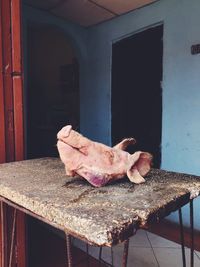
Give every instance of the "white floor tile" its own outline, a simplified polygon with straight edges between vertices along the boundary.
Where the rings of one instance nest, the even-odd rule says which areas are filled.
[[[178,267],[182,266],[182,254],[181,249],[175,248],[154,248],[155,255],[158,261],[160,267]],[[190,261],[190,250],[188,249],[185,250],[186,258],[186,262],[187,266],[191,266],[189,265]],[[194,253],[194,265],[195,267],[199,267],[200,265],[200,261],[196,255]]]
[[[93,257],[98,259],[99,257],[99,247],[91,246],[89,245],[88,249],[88,253]]]
[[[129,247],[128,266],[129,267],[135,266],[138,267],[158,267],[158,265],[155,256],[154,256],[152,248],[133,247]],[[119,249],[114,249],[114,267],[121,267],[122,263],[122,255],[123,251],[120,247],[120,251]]]
[[[151,246],[148,238],[147,237],[146,231],[142,230],[138,230],[136,234],[137,235],[135,235],[132,237],[130,239],[129,245],[135,247],[148,247],[150,248]]]
[[[112,262],[112,257],[111,248],[107,247],[103,247],[102,250],[102,254],[101,256],[102,260],[106,262],[111,264]],[[93,257],[97,259],[99,259],[99,252],[100,248],[99,247],[89,246],[89,254]]]
[[[165,248],[181,248],[181,246],[180,245],[176,243],[163,238],[157,235],[153,234],[149,232],[147,232],[147,234],[151,243],[152,247]]]
[[[72,240],[74,246],[79,248],[80,249],[84,251],[86,251],[86,243],[76,238],[73,238],[73,242]]]
[[[200,260],[200,252],[199,251],[195,251],[195,253]]]
[[[112,252],[110,252],[115,250],[114,249],[113,247],[112,250],[111,249],[111,248],[106,247],[102,249],[102,259],[106,262],[111,264],[112,262]],[[114,252],[113,253],[114,255]]]
[[[182,266],[182,255],[180,245],[170,241],[148,232],[140,230],[130,240],[129,252],[128,261],[128,267],[133,267],[131,266],[140,267],[178,267]],[[113,247],[113,259],[114,267],[119,267],[121,266],[123,251],[123,243]],[[103,247],[102,250],[102,259],[108,263],[112,263],[112,257],[111,248]],[[99,257],[99,247],[89,246],[89,254],[94,257],[98,259]],[[79,240],[75,239],[73,243],[76,246],[85,251],[86,251],[86,244]],[[200,252],[195,251],[194,260],[195,264],[194,267],[200,267]],[[187,266],[189,266],[190,260],[190,250],[185,248]],[[152,249],[148,239],[147,234],[149,238],[152,245],[153,249]]]

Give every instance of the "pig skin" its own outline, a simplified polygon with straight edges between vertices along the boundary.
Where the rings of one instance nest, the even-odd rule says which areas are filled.
[[[67,125],[60,130],[57,135],[58,140],[57,145],[60,157],[65,166],[67,176],[79,176],[84,178],[91,184],[96,187],[101,187],[111,181],[120,179],[127,175],[130,181],[137,184],[145,182],[144,176],[149,172],[151,164],[152,158],[150,153],[138,151],[133,154],[129,154],[128,152],[124,151],[128,145],[136,143],[133,138],[128,138],[123,140],[118,144],[112,148],[103,144],[96,142],[90,140],[79,133],[73,130],[71,125]]]

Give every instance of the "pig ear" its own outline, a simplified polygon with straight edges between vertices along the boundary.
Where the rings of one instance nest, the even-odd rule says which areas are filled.
[[[130,156],[130,166],[128,170],[127,171],[127,175],[130,180],[131,181],[135,183],[141,183],[145,181],[146,180],[142,177],[144,176],[150,171],[152,159],[152,155],[146,152],[140,152],[140,151],[135,153]]]
[[[153,157],[150,153],[144,152],[140,152],[140,154],[139,158],[135,164],[139,172],[142,176],[145,176],[150,170],[152,162]]]
[[[130,145],[132,145],[136,143],[136,140],[133,138],[127,138],[123,139],[120,143],[116,144],[113,148],[117,149],[124,150]]]
[[[133,168],[127,171],[127,175],[130,181],[134,183],[139,184],[145,182],[145,179],[142,177],[137,169],[138,168]]]

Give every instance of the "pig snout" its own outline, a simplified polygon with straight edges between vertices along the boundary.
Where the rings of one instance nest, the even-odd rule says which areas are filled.
[[[72,129],[72,126],[70,125],[68,125],[64,127],[57,133],[57,139],[62,140],[63,138],[67,138],[69,136]]]

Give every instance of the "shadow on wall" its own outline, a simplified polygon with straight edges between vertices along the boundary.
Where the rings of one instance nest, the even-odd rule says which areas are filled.
[[[75,129],[79,130],[79,64],[74,50],[71,44],[67,39],[64,33],[57,28],[53,26],[34,24],[28,26],[28,69],[26,101],[27,113],[27,119],[26,123],[27,131],[27,158],[34,158],[48,156],[57,156],[56,141],[56,134],[60,128],[67,124],[72,124]]]

